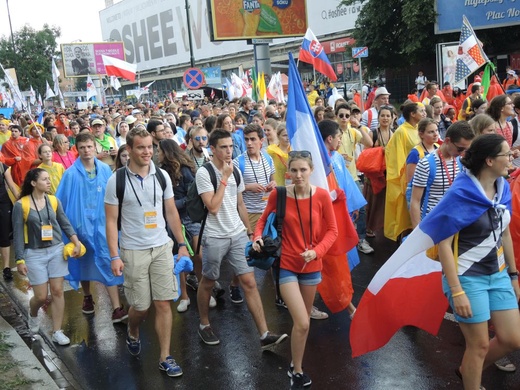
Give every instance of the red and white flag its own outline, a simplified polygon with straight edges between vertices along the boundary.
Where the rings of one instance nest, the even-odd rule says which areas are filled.
[[[121,77],[130,81],[135,81],[137,69],[137,65],[129,63],[125,61],[112,57],[102,55],[102,59],[105,67],[107,76],[114,76]]]
[[[93,81],[90,75],[88,75],[87,78],[87,85],[86,83],[87,91],[87,102],[91,98],[97,95],[97,91]]]
[[[324,49],[314,34],[310,29],[307,29],[299,53],[299,60],[313,65],[315,69],[328,77],[332,81],[336,81],[337,77],[335,72],[329,61]]]
[[[210,95],[211,100],[214,100],[216,94],[215,93],[214,89],[212,89]]]

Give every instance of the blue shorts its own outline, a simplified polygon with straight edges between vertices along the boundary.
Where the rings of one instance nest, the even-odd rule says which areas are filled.
[[[69,274],[68,267],[68,262],[63,259],[63,251],[64,245],[62,241],[61,243],[47,247],[34,249],[28,248],[24,250],[24,255],[28,272],[27,276],[32,286],[40,285],[48,282],[52,278],[60,278]]]
[[[308,273],[297,273],[281,268],[280,270],[279,283],[280,285],[292,282],[296,282],[302,285],[307,285],[311,286],[318,285],[322,280],[320,271]]]
[[[471,276],[459,276],[459,280],[462,288],[465,292],[470,302],[473,317],[469,318],[463,318],[454,313],[456,320],[463,323],[479,323],[488,321],[490,318],[490,313],[494,311],[518,309],[518,303],[512,286],[511,281],[506,268],[502,272],[498,272],[491,275]],[[455,311],[451,292],[445,276],[443,274],[443,290],[449,301],[451,307]]]

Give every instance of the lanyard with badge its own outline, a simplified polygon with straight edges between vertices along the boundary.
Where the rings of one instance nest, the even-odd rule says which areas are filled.
[[[500,236],[497,238],[494,225],[493,223],[493,219],[491,215],[491,208],[488,213],[489,218],[491,226],[493,232],[493,236],[495,244],[499,271],[500,272],[504,270],[506,265],[505,260],[504,251],[502,243]],[[500,235],[502,232],[502,216],[503,210],[492,209],[495,211],[494,215],[495,219],[500,219]],[[498,245],[500,241],[500,246]]]
[[[31,198],[32,200],[39,218],[41,227],[41,240],[44,241],[52,241],[53,237],[53,228],[50,220],[50,216],[47,198],[48,197],[44,196],[45,204],[48,220],[48,224],[44,225],[42,218],[34,199],[32,194],[31,193]]]
[[[260,153],[260,164],[262,165],[264,172],[266,180],[267,186],[269,183],[269,181],[266,169],[265,167],[262,153]],[[255,178],[256,183],[260,184],[259,183],[257,176],[250,157],[248,153],[249,164],[250,162],[251,169]],[[262,201],[267,201],[269,196],[269,192],[265,191],[262,195]]]
[[[157,228],[158,221],[158,217],[157,212],[155,209],[156,205],[156,188],[155,177],[153,183],[154,192],[153,196],[154,210],[152,211],[144,211],[144,225],[145,229],[153,229]],[[143,206],[136,192],[135,188],[129,175],[126,169],[126,174],[130,183],[135,196],[142,209]],[[144,180],[137,175],[135,176],[141,180]]]

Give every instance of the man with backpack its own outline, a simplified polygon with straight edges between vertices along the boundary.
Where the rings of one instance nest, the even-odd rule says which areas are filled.
[[[140,128],[129,131],[126,145],[130,159],[128,164],[109,179],[105,195],[106,233],[111,259],[112,272],[117,276],[124,274],[125,284],[125,295],[130,305],[128,323],[127,347],[131,355],[136,356],[140,354],[141,346],[139,335],[139,326],[146,317],[153,301],[155,311],[155,327],[160,347],[159,369],[166,372],[169,377],[177,377],[182,375],[182,370],[170,354],[170,346],[172,322],[171,300],[175,299],[177,295],[174,282],[172,253],[173,243],[166,230],[166,221],[171,229],[179,246],[178,257],[189,256],[183,236],[179,215],[174,202],[172,184],[168,174],[158,168],[152,163],[153,147],[152,137],[148,131]],[[124,195],[121,202],[117,195],[117,180],[118,172],[124,173]],[[119,215],[121,236],[118,242],[118,219]]]
[[[410,210],[411,220],[414,229],[426,215],[437,205],[451,185],[456,176],[460,171],[460,163],[457,158],[461,154],[470,146],[475,135],[469,123],[465,121],[458,121],[450,126],[447,131],[445,139],[442,145],[432,153],[420,160],[416,167],[415,172],[413,177]]]
[[[199,282],[197,297],[200,322],[198,333],[205,344],[212,345],[218,345],[220,341],[211,328],[209,321],[209,302],[213,286],[219,277],[222,260],[226,259],[238,277],[246,299],[248,308],[254,320],[260,336],[260,343],[263,351],[285,340],[289,336],[273,334],[268,331],[262,304],[255,280],[253,268],[248,266],[245,256],[245,246],[252,237],[253,233],[249,226],[248,214],[242,196],[245,186],[241,175],[234,166],[232,162],[233,143],[230,132],[222,129],[214,129],[210,135],[209,142],[213,155],[213,160],[203,169],[197,170],[196,181],[197,190],[208,212],[205,223],[205,229],[201,240],[203,249],[202,256],[202,278]],[[213,176],[215,183],[211,182]]]

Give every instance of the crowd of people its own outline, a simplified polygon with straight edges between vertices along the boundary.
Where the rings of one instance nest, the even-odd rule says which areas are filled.
[[[310,182],[316,156],[307,151],[292,150],[286,123],[286,104],[279,102],[255,102],[246,97],[232,101],[194,102],[186,99],[132,105],[116,104],[88,109],[47,111],[38,119],[24,112],[0,120],[0,242],[4,280],[13,280],[10,253],[12,236],[17,272],[28,277],[35,293],[30,302],[28,325],[33,332],[39,332],[38,311],[52,291],[53,341],[64,346],[71,342],[62,330],[64,304],[63,285],[65,276],[73,287],[83,289],[83,314],[92,315],[96,312],[89,282],[96,281],[107,287],[114,324],[128,319],[127,347],[132,356],[141,354],[139,328],[153,303],[155,311],[155,327],[160,347],[159,369],[176,378],[183,372],[169,351],[172,322],[171,301],[178,299],[177,313],[186,312],[192,305],[186,289],[196,290],[200,340],[209,346],[221,343],[210,323],[210,310],[227,292],[234,305],[245,301],[258,332],[260,349],[269,349],[288,339],[288,335],[270,332],[252,269],[243,254],[247,243],[253,240],[253,249],[262,250],[262,232],[269,214],[276,209],[279,187],[286,187],[286,213],[283,225],[282,248],[275,305],[288,309],[292,318],[290,375],[292,388],[300,389],[313,383],[303,368],[304,351],[311,319],[324,320],[330,315],[314,305],[327,253],[342,231],[334,217],[333,196]],[[497,360],[520,346],[518,309],[518,247],[516,261],[508,223],[517,219],[520,211],[512,209],[504,178],[520,166],[520,140],[518,136],[518,115],[520,111],[520,90],[511,82],[507,91],[485,99],[479,81],[471,84],[466,98],[419,75],[420,95],[413,95],[397,110],[390,102],[390,92],[382,85],[368,91],[369,105],[362,108],[360,100],[327,99],[311,87],[308,99],[333,167],[328,186],[344,191],[347,210],[355,227],[355,247],[345,255],[345,267],[359,263],[359,252],[369,255],[377,250],[372,239],[378,235],[400,243],[442,199],[459,177],[467,177],[496,206],[486,208],[484,216],[439,245],[439,256],[444,272],[444,287],[468,345],[459,370],[467,389],[479,388],[482,369],[494,362],[505,371],[516,369],[511,363]],[[204,221],[192,221],[187,206],[189,189],[195,185],[208,214]],[[174,269],[173,254],[191,261],[193,268]],[[221,281],[220,268],[225,260],[233,270],[232,280]],[[123,284],[128,308],[122,304],[117,286]],[[496,336],[489,342],[487,320],[491,319]],[[357,309],[351,301],[347,308],[352,319]],[[496,290],[508,296],[507,304],[499,299]],[[489,279],[485,290],[475,285]],[[68,262],[62,260],[68,243]],[[180,272],[179,284],[173,274]]]

